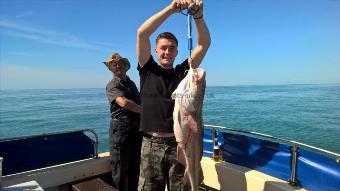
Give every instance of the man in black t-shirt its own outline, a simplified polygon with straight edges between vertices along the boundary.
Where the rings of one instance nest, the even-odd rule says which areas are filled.
[[[203,5],[202,1],[188,0],[182,1],[174,0],[171,4],[145,21],[138,30],[137,39],[137,55],[139,62],[138,70],[140,75],[140,80],[142,107],[140,130],[144,132],[142,147],[140,172],[138,190],[154,190],[161,191],[165,189],[166,185],[169,191],[186,190],[182,182],[184,170],[183,166],[177,162],[176,157],[177,156],[176,149],[177,144],[173,131],[173,117],[174,101],[171,97],[172,92],[176,89],[181,80],[185,77],[185,71],[189,69],[189,64],[193,68],[197,68],[201,63],[210,45],[210,35],[203,18]],[[198,10],[193,16],[195,21],[197,32],[197,45],[193,51],[190,58],[173,67],[174,61],[178,53],[178,42],[175,36],[169,32],[161,33],[157,38],[155,52],[157,56],[157,62],[152,58],[151,51],[150,36],[167,18],[175,13],[179,13],[182,6],[191,10]]]
[[[139,131],[140,111],[141,113],[140,100],[140,96],[135,83],[125,74],[130,67],[128,59],[122,57],[117,53],[115,53],[110,55],[109,59],[103,63],[109,68],[113,75],[113,79],[106,85],[106,91],[110,106],[111,117],[110,126],[110,150],[112,170],[113,187],[121,191],[136,191],[138,186],[139,169],[140,161],[140,156],[142,135]]]

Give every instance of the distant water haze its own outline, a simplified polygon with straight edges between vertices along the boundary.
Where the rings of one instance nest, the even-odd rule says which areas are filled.
[[[217,125],[263,133],[312,145],[335,152],[340,154],[340,84],[329,84],[327,85],[284,85],[262,86],[238,86],[216,87],[207,87],[204,102],[203,116],[205,124]],[[99,134],[100,151],[108,151],[108,145],[109,119],[110,121],[109,105],[104,88],[95,89],[54,89],[32,90],[2,90],[0,96],[0,138],[21,136],[86,128],[94,129]]]

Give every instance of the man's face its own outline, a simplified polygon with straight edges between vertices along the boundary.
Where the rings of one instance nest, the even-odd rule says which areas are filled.
[[[175,41],[171,39],[162,38],[158,40],[155,50],[156,54],[157,55],[159,64],[165,67],[166,68],[172,68],[173,64],[174,61],[178,53],[178,51],[177,46]]]
[[[123,60],[119,59],[121,60],[116,61],[112,61],[108,64],[110,64],[110,69],[114,74],[116,76],[121,78],[122,77],[125,75],[127,70],[126,65]]]

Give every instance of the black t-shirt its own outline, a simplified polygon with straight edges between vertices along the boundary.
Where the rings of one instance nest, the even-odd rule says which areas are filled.
[[[173,132],[173,117],[174,101],[170,96],[177,87],[180,82],[185,76],[186,72],[189,68],[188,60],[187,59],[172,69],[165,69],[159,66],[154,60],[151,55],[150,58],[146,64],[142,68],[138,65],[137,69],[138,69],[140,77],[141,98],[142,102],[142,108],[140,130],[147,132]]]
[[[110,104],[110,110],[112,119],[113,118],[119,119],[128,118],[135,119],[133,120],[139,119],[139,114],[128,110],[123,108],[116,103],[115,99],[118,97],[125,97],[130,100],[134,101],[135,103],[140,105],[141,101],[140,99],[140,95],[136,86],[134,82],[133,82],[128,76],[126,81],[116,78],[114,78],[107,84],[106,89],[107,96]]]

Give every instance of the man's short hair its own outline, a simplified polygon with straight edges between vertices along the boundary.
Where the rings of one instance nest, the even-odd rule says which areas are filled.
[[[173,34],[169,32],[162,32],[164,33],[160,33],[157,37],[156,40],[156,44],[157,44],[159,40],[163,38],[167,39],[171,39],[175,41],[177,46],[178,46],[178,41],[174,34]]]

